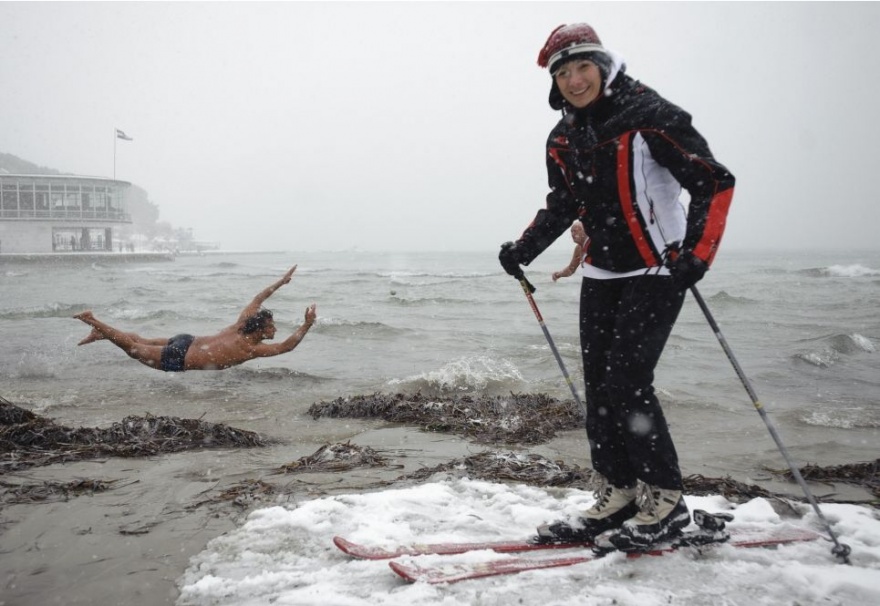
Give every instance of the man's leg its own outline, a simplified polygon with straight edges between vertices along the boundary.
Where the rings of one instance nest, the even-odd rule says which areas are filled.
[[[145,339],[134,333],[127,333],[114,328],[96,319],[90,310],[73,316],[92,327],[92,332],[78,344],[80,345],[103,339],[108,340],[121,349],[130,357],[144,364],[154,368],[160,368],[161,352],[168,340],[159,338],[153,339]]]
[[[167,344],[168,338],[149,338],[143,337],[133,332],[128,332],[118,331],[128,336],[135,342],[144,345],[152,345],[163,346]],[[77,344],[82,345],[108,338],[98,329],[93,326],[91,333],[88,336]],[[79,319],[89,324],[93,321],[98,322],[93,316],[90,310],[74,316],[74,318]],[[91,318],[87,321],[85,318]]]

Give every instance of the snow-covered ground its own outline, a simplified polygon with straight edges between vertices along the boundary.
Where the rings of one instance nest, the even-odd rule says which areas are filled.
[[[869,507],[839,504],[821,505],[822,511],[841,541],[852,547],[851,565],[841,564],[831,553],[832,543],[823,540],[768,549],[749,549],[718,545],[700,555],[690,549],[659,557],[628,559],[620,553],[585,564],[440,585],[404,582],[389,569],[387,561],[363,561],[350,558],[333,546],[332,537],[338,534],[359,543],[388,547],[401,543],[522,539],[528,537],[539,523],[574,515],[592,504],[593,494],[573,489],[552,489],[460,479],[441,479],[414,487],[328,497],[258,510],[239,528],[210,542],[178,582],[181,592],[178,605],[325,605],[329,606],[434,605],[658,605],[880,605],[880,514]],[[731,511],[736,517],[729,527],[768,528],[781,524],[825,532],[811,507],[797,504],[798,514],[781,517],[767,500],[759,498],[736,506],[720,496],[687,496],[690,510]],[[418,563],[479,561],[516,556],[480,551],[452,556],[415,556]],[[527,557],[557,557],[565,552],[536,552]]]

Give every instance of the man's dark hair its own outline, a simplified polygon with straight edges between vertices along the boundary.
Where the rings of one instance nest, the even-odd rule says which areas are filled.
[[[262,330],[266,325],[268,321],[272,320],[273,316],[272,312],[267,309],[262,309],[246,319],[244,325],[239,331],[243,334],[250,334]]]

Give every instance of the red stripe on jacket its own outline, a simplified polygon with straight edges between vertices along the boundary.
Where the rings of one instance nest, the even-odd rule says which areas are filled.
[[[699,258],[705,260],[707,264],[711,264],[718,249],[725,227],[729,207],[732,201],[734,189],[730,188],[714,195],[709,205],[709,210],[702,235],[692,253]]]

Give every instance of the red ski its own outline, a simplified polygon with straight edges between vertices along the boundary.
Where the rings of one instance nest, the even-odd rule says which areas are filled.
[[[388,562],[395,573],[410,582],[423,581],[431,584],[456,582],[471,579],[510,574],[547,568],[571,566],[596,560],[602,556],[590,553],[583,553],[577,555],[562,557],[537,559],[521,558],[511,558],[492,560],[480,563],[452,563],[436,565],[421,565],[414,563]],[[732,546],[746,548],[767,547],[819,539],[821,535],[805,529],[789,527],[783,527],[770,530],[730,528],[730,539],[726,542]],[[628,558],[636,558],[646,555],[659,556],[678,550],[682,546],[666,544],[650,551],[627,553]],[[713,546],[717,543],[708,543],[699,547]],[[687,540],[689,532],[682,537]]]
[[[347,554],[356,558],[377,560],[394,558],[407,555],[411,556],[422,555],[452,555],[481,550],[490,550],[500,553],[510,553],[557,549],[586,548],[592,547],[592,543],[588,542],[539,544],[525,540],[519,541],[476,542],[420,544],[401,545],[386,549],[358,544],[336,535],[332,540],[338,548]]]

